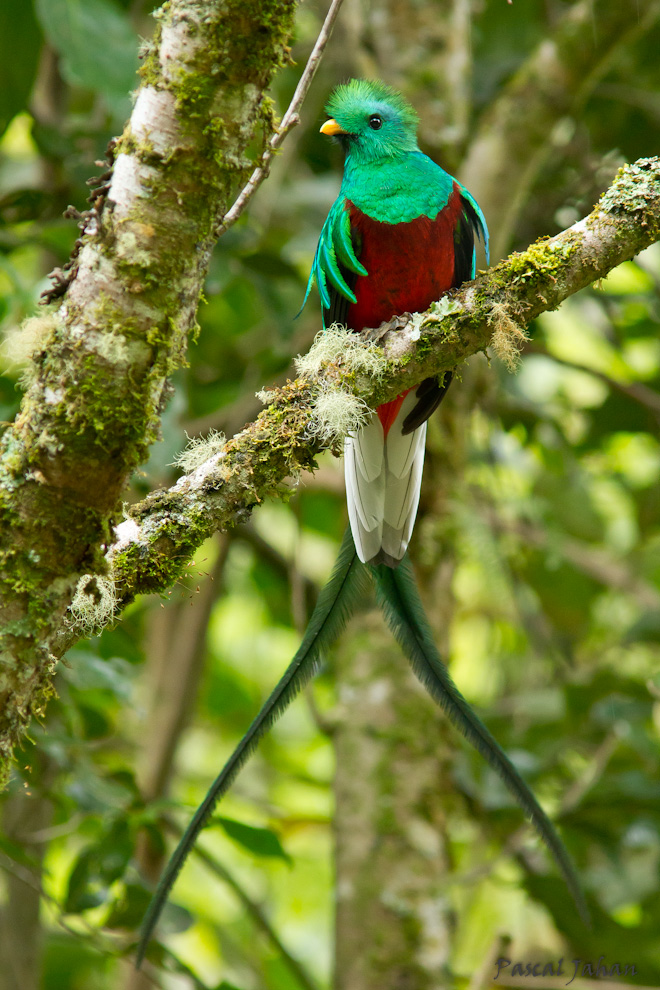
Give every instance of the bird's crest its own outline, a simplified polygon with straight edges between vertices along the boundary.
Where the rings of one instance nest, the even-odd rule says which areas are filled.
[[[383,109],[388,109],[397,115],[406,129],[416,132],[419,118],[415,110],[398,91],[380,81],[359,79],[351,79],[346,83],[339,86],[332,92],[325,109],[329,116],[337,119],[361,109],[368,105],[381,105]]]

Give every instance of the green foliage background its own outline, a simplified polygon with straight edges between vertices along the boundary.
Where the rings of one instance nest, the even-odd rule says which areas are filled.
[[[591,901],[595,928],[582,930],[548,861],[521,826],[508,794],[477,757],[450,733],[453,793],[448,797],[446,831],[453,871],[448,890],[454,920],[449,985],[466,986],[498,945],[512,958],[599,958],[635,963],[644,985],[660,985],[660,779],[660,442],[660,251],[657,246],[537,323],[516,376],[479,356],[471,361],[431,425],[425,489],[412,551],[432,618],[451,616],[445,635],[453,677],[559,822]],[[262,506],[248,525],[203,546],[170,596],[136,601],[114,628],[73,648],[56,678],[58,697],[22,754],[4,804],[0,865],[5,878],[0,933],[9,938],[13,916],[41,893],[40,914],[30,916],[35,946],[43,938],[43,959],[23,986],[59,990],[129,986],[123,964],[149,896],[141,868],[156,874],[164,843],[182,827],[295,649],[315,593],[329,572],[345,522],[340,464],[327,455],[286,504]],[[155,960],[166,969],[190,974],[175,985],[276,990],[328,982],[331,964],[333,752],[328,731],[336,704],[331,657],[327,671],[272,732],[238,782],[202,843],[216,863],[192,860],[177,885]],[[150,34],[149,3],[108,0],[4,0],[0,10],[0,312],[3,335],[0,419],[10,422],[19,404],[19,377],[28,347],[16,329],[35,306],[49,270],[65,262],[78,231],[60,216],[70,202],[82,209],[93,164],[129,113],[139,36]],[[340,153],[318,133],[324,99],[337,80],[370,67],[388,78],[374,53],[341,43],[351,28],[340,24],[295,131],[246,216],[221,239],[215,251],[200,315],[201,332],[164,417],[163,436],[127,496],[130,501],[177,478],[172,462],[189,437],[217,429],[232,434],[259,411],[255,390],[286,375],[292,355],[307,348],[320,324],[314,303],[295,321],[320,226],[339,186]],[[657,34],[647,33],[619,53],[577,118],[567,118],[519,220],[514,247],[561,229],[585,213],[620,161],[656,152],[659,135]],[[571,3],[523,4],[487,0],[473,6],[471,119],[476,121]],[[145,804],[144,789],[157,741],[160,696],[152,687],[159,662],[175,666],[187,650],[194,669],[174,742],[176,776]],[[300,9],[294,66],[279,75],[273,99],[285,109],[325,11],[313,3]],[[467,136],[428,149],[442,162],[458,168]],[[430,82],[420,66],[407,72],[408,91],[422,100]],[[273,942],[275,932],[305,969],[301,975]],[[272,934],[256,921],[245,899],[264,908]],[[198,609],[208,610],[208,623],[186,636]]]

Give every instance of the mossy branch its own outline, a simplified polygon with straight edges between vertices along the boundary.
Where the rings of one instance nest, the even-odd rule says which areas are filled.
[[[169,391],[168,377],[184,357],[188,333],[194,332],[198,303],[217,226],[255,166],[247,151],[274,124],[262,98],[276,68],[286,63],[296,0],[168,0],[156,15],[159,22],[154,41],[146,46],[135,107],[123,134],[110,148],[111,171],[99,179],[92,210],[77,215],[84,230],[67,273],[60,272],[50,298],[62,300],[36,321],[39,339],[19,416],[0,441],[0,761],[4,767],[33,714],[40,714],[50,691],[50,673],[75,589],[74,623],[83,629],[94,607],[112,615],[115,601],[103,547],[113,541],[110,519],[116,515],[122,493],[159,429],[160,411]]]
[[[342,331],[323,334],[307,356],[298,362],[300,377],[281,388],[261,393],[267,405],[256,420],[220,448],[215,436],[212,456],[168,490],[153,493],[130,510],[130,517],[116,529],[117,539],[107,555],[115,576],[118,599],[126,601],[138,592],[163,590],[171,585],[190,555],[213,531],[245,522],[253,508],[268,498],[288,492],[288,480],[314,467],[314,458],[323,448],[337,447],[344,433],[358,422],[364,410],[393,397],[426,377],[454,368],[467,357],[490,346],[509,363],[514,359],[528,323],[542,312],[557,308],[564,299],[595,281],[660,238],[660,159],[653,157],[623,168],[590,215],[555,237],[539,240],[524,252],[516,253],[432,306],[426,313],[399,317],[372,334],[367,344]]]

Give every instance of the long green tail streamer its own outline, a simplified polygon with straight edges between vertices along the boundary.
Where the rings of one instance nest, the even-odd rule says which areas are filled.
[[[455,686],[435,646],[407,555],[396,570],[380,565],[367,568],[357,559],[351,532],[347,529],[330,579],[320,594],[300,647],[286,671],[211,787],[167,864],[144,920],[137,950],[136,967],[140,967],[154,929],[177,877],[193,845],[212,814],[216,804],[226,792],[262,737],[317,671],[323,654],[340,634],[362,597],[369,572],[374,578],[377,600],[392,631],[407,657],[415,674],[452,723],[498,773],[534,826],[552,854],[585,923],[589,923],[588,910],[571,860],[550,820],[538,804],[533,794],[494,738]]]
[[[585,924],[589,924],[589,914],[573,864],[551,821],[539,805],[532,792],[491,734],[456,687],[434,644],[432,635],[417,588],[410,561],[407,555],[395,570],[382,565],[370,567],[376,586],[376,595],[389,626],[410,662],[413,672],[453,724],[480,753],[501,778],[520,806],[530,819],[554,858]]]
[[[340,634],[361,598],[368,581],[368,573],[357,557],[350,531],[347,529],[330,579],[320,594],[300,647],[286,671],[209,790],[168,862],[144,919],[136,956],[136,968],[140,967],[154,929],[177,877],[200,832],[208,822],[216,804],[226,792],[262,737],[317,671],[324,652]]]

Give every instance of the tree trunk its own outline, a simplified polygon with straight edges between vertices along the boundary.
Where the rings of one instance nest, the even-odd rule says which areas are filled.
[[[447,747],[441,715],[410,671],[407,662],[374,611],[360,619],[360,631],[343,650],[338,664],[340,719],[336,734],[336,961],[335,990],[439,990],[450,986],[447,970],[451,913],[444,879],[448,867],[444,826],[453,788],[447,773]]]
[[[41,872],[46,843],[43,833],[52,823],[53,805],[46,795],[54,771],[48,760],[32,749],[32,759],[39,762],[38,783],[34,790],[18,788],[6,801],[3,808],[2,831],[8,840],[17,844],[32,861],[31,866],[10,860],[11,868],[6,871],[5,901],[0,916],[0,990],[37,990],[41,985],[41,962],[43,942],[43,932],[40,920]]]

